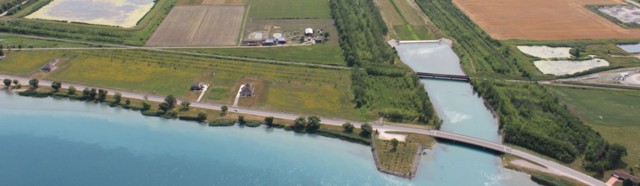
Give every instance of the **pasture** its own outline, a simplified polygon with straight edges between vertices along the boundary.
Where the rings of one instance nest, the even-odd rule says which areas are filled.
[[[251,0],[250,7],[249,17],[256,19],[331,19],[329,6],[327,0]]]
[[[192,98],[192,92],[188,89],[193,82],[204,82],[212,85],[212,89],[205,95],[208,102],[231,105],[233,100],[229,96],[234,96],[241,79],[253,79],[268,84],[261,92],[265,93],[252,107],[287,112],[345,118],[357,120],[373,119],[370,112],[354,109],[351,96],[350,70],[339,70],[249,62],[233,61],[185,55],[174,55],[138,50],[76,50],[66,51],[45,55],[38,51],[23,51],[20,58],[11,59],[11,63],[3,64],[7,61],[0,61],[0,71],[11,70],[13,74],[28,73],[35,70],[52,58],[63,55],[72,56],[70,60],[66,61],[60,68],[44,78],[52,80],[98,87],[108,87],[113,89],[130,91],[156,95],[175,95],[180,98]],[[32,64],[33,59],[30,55],[43,56],[41,62]]]
[[[176,6],[169,14],[156,31],[146,43],[147,46],[208,46],[231,45],[236,45],[238,36],[242,25],[245,6]]]
[[[637,140],[629,140],[632,139],[638,139],[637,135],[640,131],[640,103],[640,92],[636,91],[622,90],[611,90],[589,89],[558,87],[553,87],[554,93],[558,95],[574,114],[601,134],[604,138],[613,143],[618,143],[627,147],[628,151],[628,156],[623,160],[633,166],[640,166],[640,145],[637,144]]]
[[[413,0],[374,0],[376,6],[380,9],[380,13],[390,31],[388,35],[396,39],[403,40],[422,40],[435,39],[441,37],[438,33],[438,29],[430,21]]]
[[[498,0],[474,1],[476,0],[452,0],[456,5],[460,9],[485,31],[494,38],[500,40],[517,39],[540,40],[560,40],[583,39],[631,39],[640,37],[640,30],[627,29],[623,28],[608,20],[592,12],[585,5],[620,4],[624,2],[620,0],[541,0],[537,1],[519,0],[508,1]]]
[[[96,0],[92,1],[80,0],[55,0],[30,15],[26,16],[26,18],[33,19],[39,19],[60,21],[86,23],[90,24],[116,26],[126,28],[131,28],[136,26],[137,22],[148,13],[154,5],[155,1],[151,0]]]
[[[248,0],[177,0],[176,4],[179,5],[207,5],[211,6],[222,5],[243,5],[247,4]]]

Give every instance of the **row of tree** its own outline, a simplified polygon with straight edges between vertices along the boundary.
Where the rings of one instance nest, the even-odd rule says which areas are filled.
[[[332,12],[332,16],[335,20],[339,35],[340,46],[343,50],[344,58],[348,65],[354,67],[352,73],[352,88],[356,107],[374,111],[380,115],[397,122],[418,120],[422,123],[433,121],[434,113],[427,94],[422,85],[411,71],[394,65],[396,55],[384,40],[388,30],[374,2],[370,0],[331,0],[330,5]]]

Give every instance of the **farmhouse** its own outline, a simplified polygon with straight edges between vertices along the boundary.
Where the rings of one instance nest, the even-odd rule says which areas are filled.
[[[305,35],[311,37],[313,34],[313,29],[311,28],[306,28],[305,31]]]
[[[315,43],[323,43],[324,41],[324,37],[322,36],[316,36],[315,39]]]
[[[621,180],[629,180],[633,182],[635,184],[640,183],[640,178],[637,177],[633,175],[629,174],[625,172],[619,171],[614,171],[612,174],[612,176],[617,178]]]
[[[240,96],[243,97],[248,97],[253,96],[255,89],[252,84],[253,83],[248,83],[244,85],[240,91]]]
[[[278,37],[280,38],[276,38],[277,43],[280,44],[286,44],[286,40],[285,37]]]
[[[275,43],[274,39],[266,39],[263,43],[263,45],[268,46],[275,45]]]

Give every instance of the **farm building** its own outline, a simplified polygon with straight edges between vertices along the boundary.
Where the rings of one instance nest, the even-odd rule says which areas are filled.
[[[284,37],[278,37],[280,38],[276,38],[277,43],[280,44],[286,44],[286,38]]]
[[[275,45],[275,43],[274,39],[266,39],[263,43],[263,45],[269,46],[274,45]]]
[[[640,183],[640,178],[637,177],[628,173],[620,171],[614,171],[612,174],[612,176],[617,178],[621,180],[629,180],[635,184],[636,184]]]
[[[315,42],[318,43],[323,43],[324,41],[324,37],[322,36],[316,36],[315,38]]]
[[[248,40],[244,40],[240,43],[243,45],[248,46],[258,46],[262,43],[262,39],[246,39]]]
[[[313,34],[314,33],[312,28],[306,28],[305,31],[305,35],[308,36],[312,36]]]
[[[193,91],[197,91],[202,90],[203,86],[204,88],[204,83],[200,82],[201,83],[193,83],[191,86],[190,90]]]
[[[40,71],[49,72],[53,71],[56,67],[54,66],[60,61],[57,59],[54,60],[48,63],[40,69],[42,70]]]
[[[248,83],[244,85],[240,91],[240,96],[243,97],[248,97],[253,96],[255,89],[252,84],[253,83]]]

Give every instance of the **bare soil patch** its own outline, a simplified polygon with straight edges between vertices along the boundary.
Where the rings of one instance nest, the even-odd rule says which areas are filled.
[[[177,6],[172,10],[146,44],[148,46],[215,46],[236,45],[239,32],[242,24],[245,6]]]
[[[475,22],[495,39],[503,40],[510,39],[549,40],[582,39],[593,39],[636,38],[640,37],[640,30],[628,29],[623,28],[591,11],[584,6],[589,5],[598,5],[625,4],[620,0],[538,0],[534,1],[526,0],[452,0],[456,5]]]

